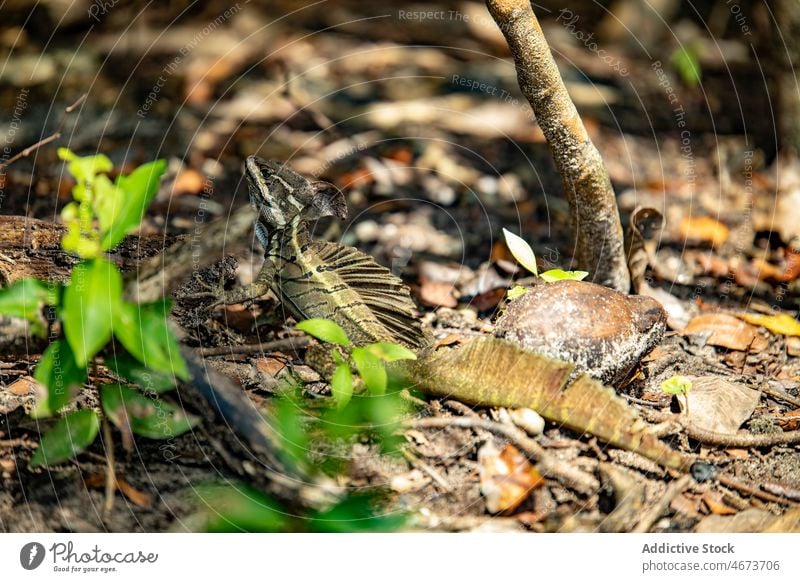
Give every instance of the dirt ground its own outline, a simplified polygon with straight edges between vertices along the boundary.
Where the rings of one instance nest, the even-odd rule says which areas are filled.
[[[198,223],[224,219],[248,202],[240,164],[250,154],[287,161],[303,175],[331,181],[345,192],[351,216],[345,223],[325,219],[315,226],[315,236],[356,246],[405,279],[435,340],[484,333],[492,327],[513,282],[528,281],[504,246],[501,228],[517,231],[532,245],[542,268],[571,268],[572,226],[550,151],[520,90],[504,41],[480,2],[439,2],[429,8],[463,16],[436,21],[410,16],[402,3],[333,2],[315,8],[284,1],[243,5],[208,2],[185,11],[161,6],[139,13],[134,3],[121,2],[94,24],[82,13],[60,14],[57,3],[18,3],[0,29],[5,66],[0,72],[0,106],[16,114],[17,124],[2,128],[14,153],[60,129],[61,138],[11,165],[0,176],[0,213],[5,225],[0,270],[3,284],[28,275],[65,281],[74,260],[58,248],[60,232],[42,224],[34,241],[30,224],[13,216],[55,223],[73,185],[56,156],[56,144],[83,154],[103,152],[125,171],[156,157],[168,159],[168,173],[138,235],[131,237],[111,256],[126,273],[173,242],[193,237]],[[669,327],[663,339],[617,390],[671,447],[706,460],[737,482],[688,480],[643,458],[548,422],[535,441],[561,463],[594,476],[598,487],[587,492],[547,477],[507,511],[490,511],[482,458],[496,450],[525,473],[527,460],[510,461],[520,444],[494,425],[509,426],[509,412],[435,399],[418,402],[414,418],[473,419],[476,425],[405,429],[403,455],[383,456],[368,438],[340,444],[350,461],[336,484],[355,490],[380,490],[386,512],[408,511],[407,529],[458,531],[771,531],[797,530],[800,498],[800,448],[788,439],[800,423],[800,332],[754,316],[796,315],[800,306],[799,159],[777,152],[757,67],[731,25],[711,40],[729,43],[728,57],[712,50],[702,53],[702,83],[692,87],[669,64],[674,47],[650,45],[649,57],[619,39],[607,50],[626,64],[627,76],[589,50],[574,31],[601,29],[602,11],[580,2],[580,20],[567,24],[555,3],[547,3],[541,20],[568,87],[609,170],[625,227],[638,207],[656,208],[666,224],[645,242],[649,258],[645,282],[668,300]],[[106,489],[107,454],[102,438],[73,461],[48,470],[27,467],[46,422],[28,418],[37,390],[29,380],[44,348],[16,322],[0,318],[0,532],[181,531],[200,529],[198,486],[248,480],[231,462],[212,420],[168,443],[136,438],[131,447],[114,437],[115,470],[120,484],[109,512]],[[329,394],[329,384],[306,363],[306,348],[247,353],[223,348],[270,342],[294,335],[278,300],[268,296],[249,304],[210,308],[177,298],[174,316],[183,345],[221,350],[205,357],[207,365],[233,379],[258,408],[269,409],[278,375],[290,373],[304,382],[303,395],[311,403]],[[253,281],[263,253],[250,235],[226,241],[200,277],[234,286]],[[696,379],[689,407],[707,430],[728,435],[728,443],[707,442],[668,419],[683,408],[682,397],[663,393],[662,383],[677,375]],[[678,11],[670,22],[708,45],[694,14]],[[110,371],[98,364],[89,384],[110,381]],[[96,392],[87,388],[75,405],[97,406]],[[89,96],[77,112],[62,112],[85,91]],[[39,57],[31,80],[21,74]],[[34,24],[21,25],[32,10],[39,17]],[[189,410],[200,410],[197,402],[181,401]]]

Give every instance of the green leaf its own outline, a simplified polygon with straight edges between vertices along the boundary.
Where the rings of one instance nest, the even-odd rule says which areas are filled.
[[[80,387],[85,381],[87,377],[87,368],[76,363],[74,355],[67,340],[61,339],[50,344],[44,353],[34,372],[34,378],[47,388],[47,397],[39,402],[32,414],[35,418],[49,416],[57,412],[68,404],[76,388]]]
[[[671,62],[677,71],[685,85],[692,87],[697,87],[702,81],[701,69],[696,48],[691,45],[687,46],[683,46],[674,51],[671,56]]]
[[[519,285],[515,285],[507,291],[507,297],[510,301],[518,298],[525,294],[529,289],[525,287]]]
[[[540,276],[544,281],[549,283],[562,280],[574,280],[581,281],[590,273],[583,271],[565,271],[561,269],[552,269],[540,274]]]
[[[37,279],[27,278],[18,281],[4,289],[0,289],[0,314],[29,320],[31,332],[42,337],[46,335],[45,321],[42,315],[42,308],[46,305],[57,305],[59,286],[54,284],[50,285]]]
[[[346,346],[350,346],[351,342],[347,337],[346,332],[337,324],[331,320],[318,318],[313,318],[297,323],[296,328],[324,342]]]
[[[113,212],[113,222],[104,234],[101,246],[103,250],[111,249],[124,239],[128,232],[137,227],[141,222],[145,212],[158,190],[161,177],[166,169],[166,160],[156,160],[139,167],[127,176],[119,176],[116,182],[116,186],[121,192],[119,208]]]
[[[130,355],[126,354],[116,354],[107,359],[106,363],[115,374],[131,382],[140,386],[142,390],[146,392],[150,391],[158,393],[162,393],[174,389],[176,384],[174,375],[170,372],[159,371],[146,367]]]
[[[255,489],[242,485],[230,485],[211,484],[198,486],[195,490],[198,506],[202,507],[206,520],[205,531],[210,533],[249,532],[270,532],[297,531],[303,526],[299,523],[294,523],[288,512],[275,501]]]
[[[97,240],[87,235],[82,231],[79,221],[67,222],[67,233],[62,237],[61,244],[62,249],[67,252],[72,253],[83,259],[88,260],[98,257],[100,253],[100,246]]]
[[[377,342],[364,347],[372,354],[385,362],[392,362],[400,360],[416,360],[416,354],[407,348],[398,344],[387,342]]]
[[[369,392],[376,395],[385,394],[387,386],[387,372],[383,361],[366,348],[354,348],[351,354],[359,374],[366,386]]]
[[[339,409],[343,408],[351,399],[353,391],[353,384],[352,373],[349,366],[345,363],[339,363],[331,379],[331,388],[333,397]]]
[[[278,451],[282,458],[293,466],[306,466],[308,462],[310,433],[302,419],[308,414],[302,409],[302,403],[298,397],[293,394],[287,394],[276,399],[275,410],[273,417],[280,440]]]
[[[101,389],[101,404],[110,421],[116,426],[124,431],[130,428],[134,434],[153,439],[168,439],[182,434],[197,425],[200,419],[187,413],[177,406],[162,399],[152,399],[133,389],[117,384],[106,384]]]
[[[102,154],[82,157],[78,156],[66,148],[58,148],[58,155],[61,159],[68,162],[68,171],[79,183],[84,182],[91,186],[97,174],[111,171],[113,168],[113,164],[109,158]],[[73,197],[79,201],[83,201],[87,192],[86,188],[77,187],[73,189]]]
[[[167,323],[170,304],[168,300],[164,299],[152,303],[138,305],[120,301],[114,315],[114,334],[130,354],[147,367],[157,371],[173,374],[182,380],[188,380],[190,376],[176,340]]]
[[[538,275],[538,270],[535,255],[531,247],[525,240],[504,228],[503,232],[506,244],[512,255],[521,266],[535,275]]]
[[[122,290],[122,278],[115,265],[101,258],[77,264],[73,269],[70,282],[65,291],[61,316],[64,326],[64,333],[75,355],[75,360],[79,366],[85,366],[98,351],[110,340],[112,333],[113,314],[121,300]]]
[[[661,388],[664,393],[673,395],[684,394],[688,394],[692,387],[692,382],[689,377],[676,375],[661,383]]]
[[[98,219],[101,233],[107,233],[117,221],[123,206],[124,200],[124,195],[122,190],[113,184],[106,175],[98,176],[94,184],[94,192],[92,208]]]
[[[71,458],[81,452],[93,442],[99,430],[99,418],[95,410],[85,409],[67,415],[56,423],[42,438],[39,447],[32,457],[30,463],[30,467],[43,466],[51,466]]]
[[[375,494],[353,494],[349,495],[332,507],[311,514],[309,527],[312,531],[329,533],[340,532],[390,532],[401,528],[407,520],[407,516],[401,512],[395,512],[387,513],[380,510],[381,505]]]

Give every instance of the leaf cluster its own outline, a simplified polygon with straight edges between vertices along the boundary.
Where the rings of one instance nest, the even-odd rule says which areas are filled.
[[[22,318],[29,322],[31,333],[44,337],[48,336],[48,323],[44,317],[44,306],[50,306],[60,323],[62,334],[53,338],[35,369],[34,377],[45,389],[32,414],[37,418],[62,414],[88,379],[91,362],[107,347],[113,348],[106,360],[119,377],[153,394],[173,388],[177,379],[188,380],[189,374],[167,320],[170,305],[167,299],[145,304],[127,302],[123,296],[123,280],[119,269],[104,256],[140,223],[147,208],[155,195],[166,164],[164,160],[156,160],[112,181],[107,174],[113,170],[113,163],[103,154],[81,157],[62,147],[58,153],[77,183],[72,189],[72,199],[62,210],[61,217],[68,230],[61,240],[62,249],[81,258],[65,286],[32,278],[23,279],[0,291],[0,314]],[[101,387],[101,403],[106,416],[120,429],[152,438],[167,438],[189,429],[195,421],[169,403],[149,397],[122,384],[110,384]],[[31,461],[31,465],[52,465],[72,457],[93,442],[98,432],[100,418],[93,409],[65,413],[50,431],[43,436],[40,446]]]

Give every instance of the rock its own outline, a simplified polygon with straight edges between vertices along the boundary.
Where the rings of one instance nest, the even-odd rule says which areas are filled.
[[[577,370],[612,385],[623,380],[640,359],[661,341],[666,327],[666,313],[657,301],[648,297],[635,295],[631,296],[588,282],[566,280],[535,286],[510,303],[495,325],[495,335],[535,352],[575,364]]]

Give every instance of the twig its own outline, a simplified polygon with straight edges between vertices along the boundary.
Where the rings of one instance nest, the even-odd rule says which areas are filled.
[[[775,434],[754,435],[750,434],[726,434],[708,430],[697,426],[682,415],[664,414],[657,414],[652,417],[658,422],[671,421],[677,422],[688,436],[707,445],[742,448],[763,447],[800,443],[800,430]]]
[[[665,492],[651,508],[646,512],[633,530],[633,533],[646,533],[668,508],[673,499],[679,495],[692,481],[692,477],[686,474],[670,484]]]
[[[794,405],[792,406],[800,407],[800,399],[794,397],[788,394],[782,393],[766,384],[760,387],[759,386],[759,391],[773,398]]]
[[[292,349],[296,350],[308,346],[311,342],[310,336],[293,336],[259,344],[251,344],[213,347],[199,348],[194,349],[197,355],[202,357],[232,354],[255,354],[264,352],[277,351],[284,349]]]
[[[797,505],[797,503],[784,497],[774,495],[763,490],[759,489],[757,485],[739,480],[727,474],[721,473],[715,477],[720,484],[743,493],[748,494],[765,501],[785,505]]]
[[[451,493],[453,489],[452,485],[435,469],[425,462],[420,459],[410,451],[404,449],[402,454],[411,465],[425,473],[432,479],[447,493]]]
[[[598,282],[623,292],[629,292],[630,280],[623,244],[623,234],[613,189],[599,152],[592,143],[562,80],[539,23],[528,0],[486,0],[487,7],[506,39],[514,59],[520,89],[530,104],[540,127],[551,149],[570,207],[573,229],[576,234],[575,253],[579,266],[591,272]]]
[[[454,427],[486,430],[502,436],[510,440],[530,457],[538,462],[537,469],[542,474],[556,479],[584,495],[588,495],[597,491],[600,483],[592,476],[572,467],[548,454],[544,448],[526,435],[523,431],[511,425],[507,425],[477,417],[429,417],[405,421],[405,426],[409,428],[437,428]]]
[[[67,115],[73,111],[86,100],[88,94],[83,94],[80,98],[70,105],[66,107],[55,132],[49,136],[24,149],[8,160],[0,164],[0,172],[13,163],[24,157],[28,156],[33,152],[45,145],[54,141],[60,138],[62,129]]]
[[[113,440],[109,422],[104,416],[102,420],[104,446],[107,466],[105,484],[105,499],[103,507],[103,512],[106,517],[111,514],[113,507],[117,486],[117,482],[115,470],[115,460]]]

